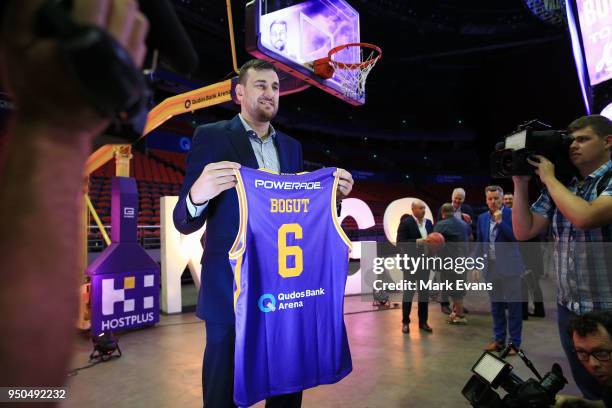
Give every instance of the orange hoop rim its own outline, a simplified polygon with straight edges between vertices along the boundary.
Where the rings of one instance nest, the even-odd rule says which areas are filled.
[[[368,67],[376,63],[382,56],[382,52],[381,48],[373,44],[369,43],[361,42],[355,43],[348,43],[337,46],[331,49],[328,53],[329,62],[336,68],[353,70],[358,69],[363,69]],[[348,48],[353,47],[369,48],[377,52],[379,54],[374,57],[368,60],[358,63],[345,63],[332,60],[333,55],[344,49]]]

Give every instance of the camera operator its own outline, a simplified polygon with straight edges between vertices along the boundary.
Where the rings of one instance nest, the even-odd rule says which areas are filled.
[[[60,61],[58,40],[40,38],[35,31],[37,13],[44,0],[10,1],[6,6],[0,40],[0,69],[3,85],[15,102],[16,109],[8,127],[0,171],[0,256],[3,280],[0,290],[0,309],[4,311],[0,324],[1,386],[60,386],[66,382],[66,373],[72,351],[73,328],[77,310],[77,292],[79,273],[86,266],[79,263],[81,224],[81,207],[79,199],[83,185],[83,167],[91,150],[92,140],[109,124],[109,119],[98,114],[84,98],[71,73]],[[95,25],[104,29],[128,51],[134,63],[140,66],[145,54],[145,37],[148,30],[148,20],[140,13],[135,0],[74,0],[71,17],[78,23]]]
[[[603,401],[589,401],[581,398],[568,396],[558,396],[556,406],[560,408],[583,407],[612,407],[612,363],[611,359],[612,347],[612,312],[590,312],[583,315],[574,317],[570,320],[567,332],[572,340],[575,355],[584,367],[600,386]]]
[[[612,143],[612,122],[600,114],[582,117],[572,122],[567,129],[574,139],[569,149],[569,158],[579,173],[565,185],[556,178],[554,165],[546,158],[539,155],[527,161],[533,166],[545,188],[536,202],[529,208],[528,187],[529,176],[514,176],[514,197],[512,221],[517,240],[527,240],[550,229],[555,242],[554,264],[557,278],[558,322],[561,342],[569,361],[574,379],[584,396],[589,399],[601,399],[600,386],[587,372],[574,353],[567,329],[569,318],[595,310],[612,310],[612,289],[610,284],[605,260],[602,254],[591,253],[594,256],[576,256],[578,244],[608,241],[608,225],[612,223],[612,192],[610,150]]]

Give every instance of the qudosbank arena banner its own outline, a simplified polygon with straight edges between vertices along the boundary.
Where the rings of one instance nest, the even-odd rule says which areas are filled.
[[[580,28],[590,83],[593,86],[612,78],[612,0],[576,0]]]

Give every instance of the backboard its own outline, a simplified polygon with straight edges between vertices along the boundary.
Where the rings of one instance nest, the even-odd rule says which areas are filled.
[[[246,6],[246,50],[253,56],[273,63],[281,70],[354,105],[361,105],[365,103],[365,96],[359,97],[344,94],[340,85],[340,79],[336,74],[327,80],[314,74],[313,61],[326,57],[330,49],[343,44],[360,42],[359,13],[344,0],[308,0],[304,1],[280,0],[250,0]],[[348,48],[342,51],[346,55],[341,55],[342,60],[359,62],[361,57],[358,48]]]

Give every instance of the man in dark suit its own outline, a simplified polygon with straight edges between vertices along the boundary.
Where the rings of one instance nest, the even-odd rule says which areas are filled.
[[[449,245],[445,245],[443,252],[439,256],[443,258],[448,257],[455,259],[467,256],[468,252],[467,244],[471,230],[470,226],[464,221],[455,217],[454,214],[455,210],[451,203],[446,203],[441,206],[442,220],[438,222],[434,228],[434,232],[438,232],[443,235],[446,243],[452,243]],[[463,303],[464,291],[455,290],[444,292],[446,296],[451,298],[453,302],[452,312],[449,316],[448,321],[449,324],[467,324],[467,320],[464,315]],[[443,271],[444,280],[451,282],[456,282],[460,275],[453,271]]]
[[[489,261],[485,263],[484,279],[494,286],[490,293],[491,301],[491,312],[493,320],[493,339],[484,349],[488,351],[499,351],[505,347],[508,331],[510,340],[515,346],[520,347],[522,332],[521,275],[524,271],[524,266],[517,242],[513,231],[512,220],[512,209],[502,206],[503,191],[501,187],[493,185],[485,188],[487,206],[489,210],[479,216],[477,227],[477,241],[482,243],[479,248],[481,253],[486,255]],[[506,318],[506,308],[509,314]],[[516,354],[513,350],[510,354]]]
[[[459,220],[465,221],[473,230],[474,226],[473,224],[474,214],[472,207],[465,203],[466,193],[464,189],[459,187],[453,190],[451,198],[451,202],[453,209],[453,216]],[[449,301],[447,292],[442,292],[440,301],[441,311],[446,314],[451,314],[452,312]],[[437,222],[443,220],[442,211],[442,207],[439,208]],[[467,314],[467,309],[463,311]]]
[[[185,235],[199,230],[207,222],[206,232],[203,238],[202,274],[196,315],[205,321],[206,331],[206,347],[204,352],[202,378],[204,404],[208,408],[223,407],[233,407],[233,386],[235,323],[233,307],[233,275],[228,258],[228,251],[237,234],[239,220],[238,201],[235,189],[236,181],[233,171],[242,165],[254,168],[260,167],[284,173],[299,173],[303,167],[301,146],[298,141],[279,131],[275,131],[269,122],[276,116],[279,102],[279,79],[274,67],[269,63],[258,60],[250,60],[242,66],[235,94],[241,106],[241,113],[232,119],[198,127],[195,132],[192,148],[187,158],[187,169],[185,178],[173,216],[176,228]],[[301,407],[302,392],[296,393],[278,396],[266,400],[266,407]],[[351,192],[353,181],[351,175],[344,170],[338,169],[339,182],[337,195],[342,199]]]
[[[422,249],[417,249],[424,245],[428,234],[433,231],[433,225],[431,221],[424,218],[426,210],[425,204],[420,200],[414,200],[411,205],[412,215],[408,215],[403,218],[398,226],[396,242],[400,245],[400,243],[414,243],[404,248],[415,257],[422,253]],[[420,329],[431,333],[433,329],[427,324],[428,316],[428,291],[419,289],[418,314]],[[414,291],[405,290],[403,294],[402,311],[402,333],[409,333],[410,313]],[[429,279],[429,270],[420,269],[410,276],[408,272],[404,271],[404,279],[417,282],[421,281],[425,281]]]

